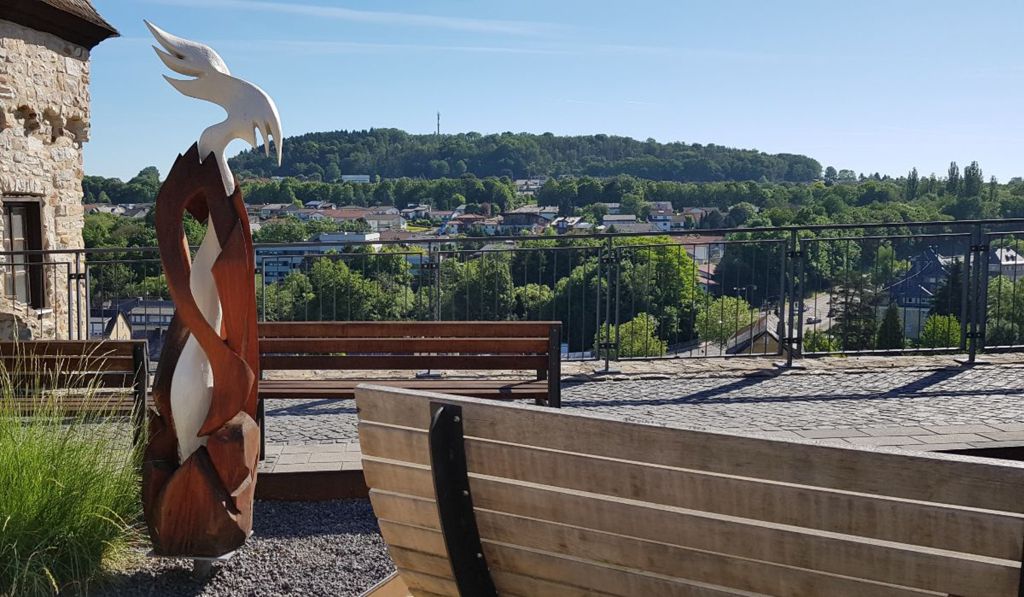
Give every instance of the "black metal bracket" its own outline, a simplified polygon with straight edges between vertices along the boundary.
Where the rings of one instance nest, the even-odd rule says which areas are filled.
[[[789,251],[787,252],[787,256],[791,259],[799,259],[803,257],[803,251],[797,250],[793,251]]]
[[[989,252],[989,245],[985,244],[978,245],[970,245],[970,252]]]
[[[618,349],[618,343],[614,342],[601,342],[597,344],[599,349]]]
[[[605,264],[618,264],[621,259],[616,253],[615,255],[602,255],[600,258],[600,263]]]
[[[434,270],[438,268],[438,263],[434,262],[424,262],[420,264],[420,269],[427,270]]]
[[[465,450],[461,407],[444,403],[430,402],[431,422],[429,433],[431,466],[440,524],[453,575],[460,594],[464,597],[496,596],[497,592],[487,566],[475,518],[470,490]]]

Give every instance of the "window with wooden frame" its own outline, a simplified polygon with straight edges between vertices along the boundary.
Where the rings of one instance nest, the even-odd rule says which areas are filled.
[[[4,197],[2,201],[3,237],[3,250],[9,252],[0,272],[4,277],[4,290],[7,297],[35,308],[45,308],[45,294],[43,288],[42,254],[25,252],[42,250],[42,230],[39,200],[31,197]]]

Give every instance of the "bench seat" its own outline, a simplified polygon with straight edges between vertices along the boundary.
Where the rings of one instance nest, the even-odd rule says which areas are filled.
[[[261,399],[351,399],[355,397],[355,388],[362,383],[372,383],[377,385],[447,393],[455,395],[470,396],[481,398],[542,400],[546,399],[549,390],[547,380],[481,380],[425,379],[384,380],[350,379],[320,380],[264,380],[260,382],[259,394]]]

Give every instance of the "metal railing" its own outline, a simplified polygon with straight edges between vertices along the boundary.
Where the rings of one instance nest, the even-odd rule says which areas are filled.
[[[845,354],[967,353],[972,360],[979,351],[1012,351],[1024,348],[1024,219],[736,229],[617,234],[362,241],[331,245],[310,242],[256,247],[258,313],[263,320],[562,320],[564,358],[610,362],[617,359],[776,356],[791,362],[794,357]],[[106,248],[83,250],[0,253],[0,312],[13,309],[41,337],[81,338],[105,335],[121,317],[136,337],[149,338],[155,358],[173,313],[156,248]],[[8,283],[15,275],[36,281],[30,305]]]

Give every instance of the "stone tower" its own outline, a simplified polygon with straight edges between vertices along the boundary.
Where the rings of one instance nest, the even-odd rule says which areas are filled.
[[[102,41],[118,34],[96,11],[88,0],[0,0],[0,339],[59,338],[77,337],[87,321],[80,272],[84,272],[80,257],[58,251],[82,248],[83,209],[82,205],[83,145],[89,138],[89,51]]]

